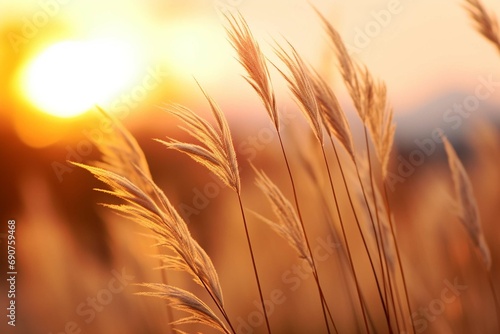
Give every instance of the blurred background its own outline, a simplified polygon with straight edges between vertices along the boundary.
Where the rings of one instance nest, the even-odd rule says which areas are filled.
[[[494,310],[486,279],[468,243],[466,233],[451,213],[450,180],[441,144],[433,139],[437,130],[450,137],[471,176],[493,256],[493,277],[500,277],[497,268],[499,228],[497,222],[500,183],[499,154],[500,57],[475,30],[460,1],[363,0],[341,1],[319,0],[189,0],[105,1],[87,0],[0,0],[0,172],[0,238],[2,278],[7,271],[6,242],[8,219],[17,220],[18,316],[15,329],[6,325],[5,316],[0,324],[1,333],[104,333],[169,333],[165,304],[133,296],[131,283],[161,281],[160,273],[151,269],[158,264],[148,255],[157,252],[135,226],[97,205],[110,199],[92,190],[99,185],[91,176],[66,161],[89,162],[99,159],[99,152],[90,142],[111,133],[94,106],[98,105],[113,114],[134,134],[147,156],[153,176],[187,220],[194,236],[215,261],[232,314],[245,334],[256,296],[245,248],[235,198],[203,169],[179,154],[167,151],[152,138],[184,138],[176,122],[160,108],[171,102],[183,104],[210,118],[208,107],[194,79],[221,105],[229,120],[241,165],[247,206],[269,216],[271,212],[255,187],[247,160],[264,169],[290,195],[276,138],[260,102],[242,76],[243,72],[226,37],[221,10],[241,11],[269,59],[280,67],[272,47],[287,40],[334,85],[355,131],[362,129],[339,77],[331,46],[310,4],[314,5],[338,28],[351,53],[386,83],[398,126],[390,170],[400,177],[393,179],[391,198],[408,269],[414,308],[427,307],[445,286],[443,282],[457,277],[471,288],[426,328],[429,333],[467,333],[478,325],[481,333],[495,333]],[[311,177],[301,169],[303,157],[314,160],[318,151],[282,79],[272,70],[279,107],[291,122],[284,128],[308,215],[314,221],[322,220]],[[324,329],[311,278],[300,289],[286,295],[287,302],[277,308],[270,319],[280,333],[320,332]],[[288,289],[282,275],[300,262],[268,228],[255,219],[252,232],[267,289]],[[331,258],[322,265],[332,293],[338,293],[338,313],[346,319],[341,327],[347,332],[355,332],[348,294],[342,291],[342,280],[333,272],[340,260]],[[119,275],[124,292],[109,294],[106,288]],[[5,279],[0,280],[2,310],[7,303]],[[484,0],[485,5],[500,16],[500,3]],[[172,280],[196,290],[182,275],[173,275]],[[319,225],[311,230],[319,238],[327,233]],[[326,177],[323,167],[313,166],[319,179]],[[105,302],[92,307],[92,298]]]

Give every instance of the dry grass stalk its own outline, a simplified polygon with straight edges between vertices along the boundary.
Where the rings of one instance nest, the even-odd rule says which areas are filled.
[[[178,288],[161,284],[140,284],[138,285],[157,291],[147,292],[141,292],[137,295],[158,297],[168,300],[170,306],[175,309],[191,314],[191,316],[182,318],[173,322],[174,325],[182,325],[194,323],[200,323],[212,327],[221,332],[226,333],[230,333],[222,321],[221,322],[208,306],[200,299],[188,291]]]
[[[296,188],[291,169],[285,149],[279,125],[279,115],[275,100],[265,56],[263,55],[257,42],[252,35],[246,22],[241,15],[228,17],[227,18],[230,24],[226,29],[234,48],[237,52],[240,63],[244,66],[248,75],[247,80],[262,100],[268,114],[276,129],[281,149],[291,183],[297,216],[301,227],[307,249],[311,262],[316,283],[322,302],[322,308],[328,333],[330,331],[326,314],[327,303],[323,293],[317,272],[315,263],[310,246],[301,212]],[[335,328],[335,324],[330,312],[328,312],[332,322]]]
[[[92,165],[105,169],[125,177],[146,192],[151,193],[152,189],[149,183],[145,181],[145,178],[152,179],[147,161],[142,150],[136,140],[124,126],[111,114],[106,112],[98,106],[97,108],[99,111],[113,129],[112,135],[108,136],[103,136],[98,140],[92,140],[102,154],[101,161],[92,162]]]
[[[369,153],[370,151],[368,140],[367,129],[370,132],[377,156],[381,166],[382,177],[384,181],[387,176],[387,167],[393,142],[395,127],[392,120],[393,116],[392,108],[387,104],[387,93],[385,84],[383,82],[374,80],[367,68],[356,63],[350,56],[344,43],[340,35],[319,11],[316,10],[335,48],[342,76],[349,93],[360,118],[364,124],[365,138],[365,142],[370,163],[369,170],[371,188],[375,189],[375,183],[373,177],[373,172]],[[399,250],[396,243],[395,248],[402,275],[407,304],[410,314],[411,311],[403,269],[400,262]],[[389,216],[389,221],[393,238],[395,231]],[[376,209],[375,213],[377,222],[379,222],[379,213]],[[376,197],[373,196],[375,204],[377,202]],[[375,225],[373,218],[372,220],[373,225]],[[365,202],[368,204],[366,197]],[[359,177],[362,186],[361,178]]]
[[[113,135],[104,135],[97,139],[92,137],[91,140],[102,153],[101,160],[93,163],[94,166],[114,172],[119,175],[125,176],[133,183],[148,194],[152,195],[153,189],[147,179],[151,180],[152,178],[147,161],[142,150],[136,140],[115,117],[111,114],[106,112],[101,108],[97,106],[98,111],[113,130]],[[168,277],[166,271],[162,269],[161,273],[162,277],[162,283],[168,284]],[[168,319],[173,319],[172,310],[169,306],[167,312]],[[176,330],[170,323],[172,332]],[[157,250],[161,253],[160,245]]]
[[[308,68],[296,50],[292,45],[288,44],[291,50],[290,52],[285,51],[282,47],[278,46],[276,53],[288,69],[289,74],[286,74],[280,70],[280,72],[287,82],[291,91],[292,92],[304,115],[308,121],[312,129],[314,134],[320,143],[323,144],[323,135],[322,120],[319,105],[316,97],[313,83],[310,77]]]
[[[356,163],[354,148],[352,142],[352,136],[343,112],[333,92],[325,81],[316,73],[313,74],[311,70],[306,67],[294,50],[294,59],[298,59],[295,64],[288,62],[287,65],[292,73],[297,72],[301,73],[305,78],[303,81],[312,83],[314,90],[314,97],[316,101],[316,105],[320,106],[321,123],[325,124],[331,139],[334,135],[338,139],[350,155],[351,159]],[[332,140],[332,143],[342,176],[347,193],[355,218],[358,229],[370,260],[371,266],[378,283],[378,280],[372,258],[367,246],[364,235],[361,229],[357,214],[352,202],[351,196],[337,151]],[[381,99],[379,94],[371,94],[377,86],[371,84],[371,76],[367,75],[368,81],[367,87],[369,87],[366,101],[378,103],[374,106],[376,107],[386,102]],[[299,95],[297,98],[298,101],[306,99],[306,97],[300,96],[301,90],[297,94],[294,90],[294,94]],[[329,171],[328,164],[324,150],[323,151],[326,165]],[[381,300],[386,311],[386,306],[381,295]],[[364,110],[372,111],[366,105]],[[365,84],[365,81],[355,81],[359,83]],[[366,117],[367,121],[375,117]],[[388,154],[383,157],[387,160]],[[374,116],[380,115],[375,112]],[[295,79],[299,75],[294,75]],[[296,82],[294,86],[299,86]],[[314,115],[311,111],[309,114]]]
[[[327,90],[328,85],[323,81],[307,67],[294,48],[290,45],[291,53],[286,53],[281,47],[277,52],[282,61],[283,61],[292,75],[288,76],[282,73],[289,84],[290,88],[312,128],[313,132],[320,143],[326,168],[328,173],[330,185],[341,223],[343,229],[342,214],[339,209],[337,197],[323,143],[323,139],[322,130],[323,122],[328,121],[329,116],[337,118],[331,120],[330,124],[326,123],[331,139],[332,131],[334,136],[337,137],[350,153],[351,157],[355,163],[354,150],[350,136],[350,132],[342,112],[334,95],[331,91]],[[355,217],[356,223],[370,262],[377,284],[379,294],[390,329],[390,321],[386,304],[381,292],[373,260],[360,225],[343,172],[342,167],[336,148],[332,140],[332,143],[352,209]],[[349,253],[349,246],[344,232],[344,242]],[[329,115],[325,115],[325,108],[328,108]],[[375,100],[369,92],[370,101]],[[367,85],[372,92],[373,85]],[[363,84],[365,82],[358,80],[355,82]],[[365,110],[371,111],[372,110],[364,106]],[[377,98],[377,102],[382,101]],[[337,135],[342,133],[342,137]]]
[[[107,193],[123,200],[125,204],[102,204],[105,206],[146,228],[154,233],[159,245],[171,250],[174,255],[167,258],[171,261],[167,268],[180,271],[184,271],[191,274],[196,283],[206,288],[217,304],[222,308],[224,304],[220,285],[217,273],[209,257],[201,247],[191,236],[186,224],[159,188],[151,182],[156,198],[151,197],[140,189],[130,181],[124,177],[100,168],[79,164],[74,164],[89,171],[98,179],[109,186],[111,190],[96,189],[102,192]]]
[[[169,253],[159,257],[165,263],[162,268],[189,272],[196,282],[207,290],[234,333],[224,308],[222,293],[217,273],[208,255],[191,236],[185,223],[160,189],[153,182],[144,154],[135,140],[113,117],[103,112],[115,128],[116,137],[97,143],[104,156],[95,166],[75,164],[89,171],[97,178],[109,186],[112,190],[100,190],[124,201],[122,205],[105,205],[154,232],[157,245],[168,249]],[[368,226],[372,234],[381,236],[384,255],[394,274],[395,252],[404,278],[385,187],[385,204],[379,189],[374,184],[371,165],[361,173],[370,178],[372,201],[367,199],[360,176],[350,128],[334,92],[320,75],[309,68],[294,48],[289,53],[279,46],[276,52],[288,69],[288,74],[281,72],[309,123],[315,136],[321,144],[331,187],[338,213],[352,273],[356,277],[328,164],[323,144],[323,124],[327,130],[330,138],[336,137],[344,147],[354,162],[368,212],[376,212],[378,225]],[[278,219],[277,223],[256,214],[288,242],[312,268],[319,286],[317,274],[301,216],[295,188],[279,130],[279,116],[266,60],[242,16],[227,15],[229,37],[248,75],[245,79],[258,94],[277,130],[292,183],[297,210],[263,171],[257,171],[257,184],[269,200]],[[387,90],[384,83],[374,79],[366,67],[358,64],[351,58],[338,32],[318,12],[336,49],[342,76],[364,127],[368,158],[370,162],[367,130],[371,135],[384,180],[387,174],[387,166],[394,136],[393,111],[387,101]],[[239,201],[258,285],[262,302],[262,296],[241,199],[241,183],[234,149],[228,124],[217,104],[203,90],[217,123],[216,128],[187,108],[178,105],[170,106],[169,111],[185,123],[183,129],[202,144],[184,143],[170,138],[166,141],[159,141],[168,147],[184,153],[209,169],[238,194]],[[458,216],[479,252],[487,270],[491,270],[491,255],[482,230],[476,201],[473,195],[472,186],[464,168],[448,140],[443,138],[455,188]],[[199,298],[187,291],[164,284],[141,284],[154,291],[139,294],[167,299],[173,308],[187,312],[190,316],[179,319],[174,324],[202,323],[229,334],[224,322]],[[488,12],[479,0],[465,0],[467,9],[476,23],[481,34],[500,50],[500,30],[496,18]],[[340,161],[335,150],[347,193],[351,199]],[[320,289],[323,307],[327,303]],[[269,330],[268,318],[263,305],[267,325]]]
[[[357,190],[358,198],[360,202],[364,202],[363,208],[369,217],[365,217],[366,225],[377,246],[377,251],[381,270],[384,295],[386,303],[390,308],[387,289],[391,298],[392,304],[395,308],[395,303],[391,287],[391,278],[388,269],[389,265],[394,270],[394,250],[397,254],[397,248],[391,223],[390,214],[383,208],[381,217],[379,217],[379,211],[376,209],[382,207],[380,193],[377,187],[373,187],[372,176],[370,172],[371,166],[369,166],[364,172],[360,173],[360,169],[356,160],[355,162],[355,173],[360,186]],[[370,182],[371,187],[365,187],[361,175],[362,173]],[[397,314],[395,318],[397,328],[401,328],[399,326]],[[367,189],[371,189],[372,196],[370,198]],[[375,212],[375,219],[374,221],[373,212]],[[380,231],[384,232],[382,235]]]
[[[180,142],[169,137],[167,141],[156,140],[171,149],[179,151],[188,155],[194,160],[207,168],[216,175],[228,186],[240,195],[241,191],[241,185],[236,156],[228,124],[222,112],[219,107],[211,97],[200,87],[208,102],[212,112],[217,122],[217,131],[212,125],[189,109],[180,105],[173,105],[166,109],[169,112],[184,122],[185,126],[181,126],[182,129],[202,143],[205,146],[189,143]]]
[[[234,190],[237,195],[245,232],[247,242],[260,299],[264,313],[268,333],[271,334],[271,329],[264,301],[261,285],[247,223],[246,217],[243,206],[241,194],[241,183],[236,156],[229,127],[226,118],[214,100],[204,92],[200,85],[200,88],[207,99],[210,105],[213,114],[217,122],[217,130],[208,122],[187,108],[177,105],[167,110],[184,122],[185,126],[181,126],[182,129],[205,145],[205,147],[195,144],[180,142],[174,139],[170,139],[166,141],[157,140],[169,148],[177,150],[188,155],[194,160],[207,168],[220,178],[227,185]]]
[[[489,271],[491,268],[491,254],[483,233],[478,209],[471,182],[461,162],[452,146],[447,138],[443,137],[444,146],[448,157],[448,161],[452,176],[455,192],[455,196],[457,215],[460,221],[467,231],[474,245],[479,251],[485,266]]]
[[[337,31],[323,15],[317,9],[313,7],[317,14],[321,20],[328,35],[334,44],[339,63],[340,71],[356,109],[358,111],[360,118],[364,121],[366,117],[366,113],[362,105],[361,82],[362,81],[359,77],[359,69],[350,56],[348,51],[340,35]]]
[[[330,136],[336,137],[346,150],[353,161],[355,161],[355,157],[354,148],[351,130],[350,128],[344,112],[335,94],[331,88],[321,76],[316,72],[310,75],[320,109],[320,113],[326,128]]]
[[[227,319],[224,309],[222,291],[217,273],[210,258],[201,247],[191,236],[186,224],[160,188],[152,180],[148,165],[143,152],[131,134],[114,117],[103,112],[112,124],[115,130],[115,135],[95,143],[103,155],[101,161],[92,166],[74,163],[76,165],[89,171],[99,180],[109,186],[111,190],[97,189],[97,190],[114,196],[124,201],[123,205],[103,204],[107,207],[126,217],[153,232],[159,246],[170,250],[172,255],[164,257],[168,261],[167,268],[175,270],[184,271],[191,274],[196,283],[204,287]],[[211,321],[220,322],[217,317]]]
[[[382,172],[384,179],[387,175],[387,167],[394,137],[395,131],[395,127],[393,123],[393,111],[387,102],[387,90],[385,84],[381,81],[375,80],[369,71],[366,67],[358,64],[351,58],[343,41],[340,35],[336,30],[321,13],[317,11],[335,48],[342,76],[349,93],[359,116],[363,123],[370,131],[375,147],[376,153],[381,165]]]
[[[296,211],[293,206],[283,194],[281,191],[262,170],[258,170],[254,168],[256,175],[256,184],[265,195],[269,202],[278,220],[278,223],[270,220],[256,213],[254,213],[257,217],[266,223],[292,246],[301,258],[305,259],[313,269],[312,259],[306,243],[305,236],[300,224],[299,218]]]
[[[480,255],[486,271],[488,282],[492,292],[493,299],[495,304],[497,323],[500,329],[500,305],[496,295],[496,290],[491,271],[492,262],[491,253],[481,226],[479,212],[470,180],[461,162],[452,146],[446,137],[443,137],[443,141],[448,158],[449,165],[452,175],[453,182],[455,190],[455,206],[457,211],[457,215],[460,221],[467,231],[472,243]]]
[[[313,155],[305,156],[304,151],[300,149],[301,146],[296,138],[291,137],[294,143],[294,146],[298,148],[298,150],[300,161],[304,169],[310,180],[318,191],[317,195],[319,196],[320,202],[325,219],[328,223],[327,225],[336,245],[339,247],[339,251],[335,253],[343,269],[341,275],[346,288],[350,286],[351,282],[356,289],[356,292],[349,288],[348,289],[349,297],[351,301],[352,313],[354,317],[358,316],[354,299],[358,295],[360,300],[361,310],[359,311],[363,312],[364,305],[368,305],[365,298],[362,294],[358,294],[356,273],[355,273],[350,265],[351,255],[342,243],[341,233],[333,220],[334,214],[324,189],[323,191],[325,181],[320,176],[319,166],[312,165],[318,162]],[[374,322],[369,312],[367,312],[369,327],[374,328]],[[359,318],[360,322],[356,324],[357,332],[361,332],[361,326],[362,320]],[[312,150],[306,149],[309,153]],[[348,282],[349,277],[352,281]]]
[[[375,240],[379,239],[379,240],[383,241],[383,253],[393,273],[395,268],[395,247],[394,238],[392,234],[389,219],[389,214],[387,211],[382,194],[377,187],[364,189],[360,186],[355,188],[355,196],[366,217],[366,227]],[[358,164],[360,169],[363,183],[369,183],[369,169],[367,159],[360,159]],[[368,217],[371,212],[377,212],[379,213],[379,224],[371,224]],[[349,177],[355,179],[356,172],[354,170]],[[393,222],[394,218],[391,213]]]
[[[387,175],[387,168],[394,139],[395,130],[395,126],[393,122],[393,109],[387,104],[387,93],[385,84],[381,81],[374,84],[373,80],[366,69],[366,77],[365,86],[368,86],[367,92],[371,95],[371,91],[373,91],[373,97],[367,98],[365,102],[369,111],[367,118],[368,122],[367,126],[370,131],[375,147],[376,154],[381,165],[382,175],[383,179],[385,179]]]
[[[278,219],[278,224],[253,211],[255,216],[266,223],[279,235],[285,239],[298,254],[300,258],[305,259],[310,267],[315,278],[323,305],[323,310],[328,331],[330,331],[326,317],[327,311],[333,325],[334,331],[338,333],[337,328],[332,316],[319,282],[319,277],[313,257],[300,219],[294,207],[281,191],[262,170],[258,170],[254,168],[256,175],[256,184],[265,195],[270,203],[275,214]]]
[[[270,118],[277,130],[279,127],[279,114],[277,109],[275,96],[270,77],[266,59],[261,50],[259,45],[253,36],[247,23],[241,15],[235,16],[231,15],[226,17],[230,27],[226,27],[226,31],[232,44],[238,55],[239,62],[243,66],[247,73],[246,81],[251,85],[261,99]]]
[[[471,17],[475,23],[477,31],[485,38],[489,41],[496,47],[498,52],[500,52],[500,30],[497,18],[487,10],[480,0],[465,0],[465,7]]]

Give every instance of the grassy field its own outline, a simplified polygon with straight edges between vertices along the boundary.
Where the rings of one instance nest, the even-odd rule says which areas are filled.
[[[134,137],[117,115],[98,106],[99,125],[109,130],[88,137],[96,149],[83,157],[70,152],[63,167],[82,176],[77,185],[65,182],[67,201],[59,205],[61,212],[78,212],[80,224],[68,225],[52,204],[47,184],[32,176],[19,186],[19,197],[27,199],[38,193],[36,204],[24,209],[23,219],[33,223],[18,227],[19,303],[17,328],[6,327],[13,333],[349,333],[498,333],[500,329],[500,288],[497,264],[499,227],[497,223],[500,176],[499,167],[500,135],[494,123],[483,119],[469,126],[460,136],[450,136],[439,127],[433,127],[430,136],[416,141],[418,149],[406,150],[397,142],[395,116],[384,80],[377,77],[349,51],[332,20],[312,6],[328,40],[332,69],[342,78],[343,88],[332,84],[328,68],[309,65],[301,51],[283,37],[271,43],[274,60],[263,52],[262,42],[253,36],[252,24],[236,11],[222,11],[223,26],[248,86],[247,93],[259,99],[261,108],[250,112],[268,116],[267,124],[256,124],[245,111],[230,117],[198,80],[196,93],[206,100],[202,111],[173,102],[161,106],[171,124],[178,126],[157,137]],[[500,29],[495,15],[475,0],[461,2],[480,36],[500,53]],[[469,117],[469,107],[497,82],[483,78],[483,87],[464,99],[464,109],[450,116],[457,125]],[[275,89],[277,80],[285,82],[296,106],[285,110]],[[350,99],[348,107],[338,97],[338,90],[346,91]],[[353,108],[355,117],[345,112]]]

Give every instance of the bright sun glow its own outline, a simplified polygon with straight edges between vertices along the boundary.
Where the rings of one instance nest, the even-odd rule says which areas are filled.
[[[97,104],[106,103],[116,94],[130,83],[136,73],[137,63],[129,47],[122,42],[106,40],[95,40],[93,41],[67,41],[58,43],[45,50],[29,64],[23,77],[23,88],[31,102],[46,113],[63,118],[76,116],[85,112]]]
[[[167,32],[164,45],[162,47],[169,62],[173,66],[175,71],[183,75],[194,75],[201,80],[217,77],[227,64],[225,58],[221,56],[222,51],[226,51],[227,47],[227,43],[224,38],[220,38],[209,29],[206,29],[207,25],[200,24],[196,25],[180,24],[173,27]]]

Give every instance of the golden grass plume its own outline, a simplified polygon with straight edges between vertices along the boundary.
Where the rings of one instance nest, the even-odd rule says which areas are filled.
[[[287,241],[298,254],[299,256],[307,261],[312,268],[313,264],[313,261],[307,245],[304,232],[301,226],[299,218],[293,205],[285,196],[276,184],[268,177],[264,171],[253,168],[256,174],[256,178],[255,182],[258,187],[264,194],[268,200],[278,221],[278,223],[266,218],[255,212],[254,213],[257,217],[267,224],[277,233]]]
[[[384,179],[387,175],[387,167],[392,146],[394,140],[395,128],[393,121],[393,108],[388,104],[387,97],[387,89],[385,83],[374,78],[366,67],[358,64],[350,55],[340,35],[336,30],[321,13],[317,11],[318,15],[322,21],[326,31],[335,48],[342,77],[347,88],[359,117],[371,133],[377,156],[381,164],[382,172]]]
[[[479,251],[486,268],[490,271],[491,265],[491,256],[489,248],[485,239],[480,220],[479,212],[471,183],[466,171],[452,146],[446,137],[443,137],[443,142],[448,158],[449,167],[451,171],[455,192],[455,204],[458,218],[467,231],[474,245]]]
[[[231,14],[226,17],[228,24],[226,31],[229,37],[230,41],[237,53],[240,63],[247,72],[246,80],[254,89],[262,101],[268,114],[276,128],[279,129],[279,114],[277,109],[275,96],[271,81],[266,59],[260,48],[258,43],[253,36],[247,23],[241,15],[236,16]]]
[[[166,110],[184,122],[185,126],[179,127],[199,141],[205,146],[190,143],[186,143],[170,138],[166,141],[156,140],[171,149],[182,152],[189,156],[194,160],[207,168],[216,175],[228,186],[239,194],[241,190],[241,185],[236,156],[229,127],[227,121],[216,102],[199,86],[208,101],[212,112],[217,122],[217,130],[208,122],[186,107],[179,105],[171,105]]]
[[[287,74],[278,69],[281,74],[288,84],[290,89],[294,96],[300,108],[310,125],[315,136],[322,145],[323,143],[323,134],[322,121],[319,106],[316,97],[313,84],[309,75],[309,69],[294,47],[288,43],[290,50],[288,53],[283,47],[278,46],[276,50],[277,55],[288,69],[289,73]]]
[[[178,326],[193,323],[200,323],[214,328],[223,333],[230,333],[223,322],[219,320],[207,304],[190,292],[176,287],[163,284],[157,284],[149,283],[138,285],[155,291],[147,292],[141,292],[137,295],[158,297],[159,298],[165,299],[169,302],[169,306],[175,309],[189,313],[192,315],[174,321],[172,324]],[[183,332],[177,330],[177,332]]]
[[[102,204],[106,207],[146,228],[153,233],[158,245],[168,250],[171,255],[165,255],[163,259],[167,261],[166,268],[186,272],[191,275],[195,282],[205,288],[218,306],[222,309],[224,305],[222,291],[217,273],[211,260],[204,250],[192,237],[185,222],[162,191],[151,178],[144,154],[131,134],[112,116],[108,115],[108,119],[112,120],[114,128],[119,129],[118,134],[98,143],[98,147],[103,155],[102,162],[98,163],[99,167],[76,163],[75,165],[88,171],[111,189],[95,189],[123,200],[123,204]],[[216,316],[211,319],[204,319],[201,323],[210,322],[221,323]],[[176,288],[162,285],[166,291],[177,291]],[[139,185],[127,178],[140,179]],[[177,308],[182,302],[183,298],[178,298]],[[184,308],[190,309],[191,305],[185,303]],[[127,156],[131,160],[126,160]]]
[[[315,72],[314,74],[310,74],[318,104],[320,108],[320,114],[324,124],[330,136],[336,137],[346,150],[353,161],[355,160],[355,154],[351,130],[350,128],[344,112],[335,94],[329,85],[319,73]]]
[[[465,7],[468,13],[474,22],[477,30],[481,35],[493,44],[496,48],[499,53],[500,51],[500,30],[497,18],[487,10],[480,0],[465,0]]]

